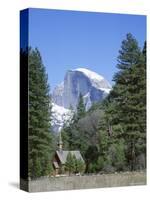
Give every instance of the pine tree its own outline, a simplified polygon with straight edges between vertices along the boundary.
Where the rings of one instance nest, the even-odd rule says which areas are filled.
[[[28,71],[29,77],[29,176],[32,178],[45,175],[51,172],[48,164],[51,158],[52,148],[52,144],[51,125],[50,120],[51,122],[51,104],[49,92],[48,78],[44,67],[40,53],[37,48],[34,50],[30,48],[29,50],[28,67],[29,73]]]
[[[75,111],[74,111],[72,106],[70,104],[70,106],[69,110],[71,111],[70,116],[71,116],[71,120],[70,118],[64,122],[63,128],[62,128],[61,132],[63,143],[64,150],[65,149],[70,149],[71,145],[71,137],[70,137],[72,129],[74,123],[75,115]]]
[[[86,110],[83,98],[82,94],[80,93],[77,107],[77,114],[76,112],[77,120],[78,120],[83,117],[85,116]]]
[[[103,118],[100,119],[98,126],[98,132],[97,130],[99,145],[99,154],[96,163],[95,168],[96,166],[96,171],[104,171],[109,172],[114,171],[111,169],[113,169],[111,156],[112,152],[111,148],[113,145],[114,140],[112,136],[109,132],[108,121],[108,117],[105,113],[103,117]]]
[[[76,164],[76,172],[78,173],[82,173],[80,174],[84,173],[85,169],[85,165],[83,161],[81,159],[77,159],[75,160]]]
[[[117,69],[118,67],[119,72],[115,74],[114,78],[115,84],[110,94],[107,99],[108,105],[106,111],[108,119],[108,123],[112,125],[113,136],[116,140],[122,137],[125,141],[126,149],[126,156],[127,164],[130,170],[136,170],[136,161],[141,152],[140,148],[137,148],[138,144],[145,146],[145,96],[145,89],[146,85],[145,80],[145,65],[144,61],[143,56],[136,40],[131,34],[127,34],[126,40],[123,40],[121,48],[119,52]]]
[[[69,175],[74,172],[75,172],[76,168],[76,162],[74,157],[71,153],[70,151],[67,156],[66,162],[65,165],[65,169],[68,173],[69,171]]]
[[[137,85],[138,89],[135,97],[138,99],[138,103],[136,107],[137,109],[138,114],[139,112],[137,119],[139,133],[135,144],[136,160],[136,167],[137,169],[141,169],[146,167],[146,42],[145,42],[143,50],[141,54],[139,63],[136,66],[135,73],[136,71],[134,79],[136,80],[135,84]]]
[[[63,131],[62,129],[63,134],[63,138],[66,139],[65,144],[70,150],[79,149],[83,154],[84,144],[84,136],[79,129],[78,124],[79,120],[85,116],[86,112],[86,111],[82,95],[80,93],[76,111],[74,114],[70,123],[68,126],[64,127]]]

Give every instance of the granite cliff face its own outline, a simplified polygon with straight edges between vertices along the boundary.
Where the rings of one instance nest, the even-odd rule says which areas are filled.
[[[69,123],[69,121],[72,117],[73,114],[70,109],[72,107],[74,111],[75,110],[78,103],[78,99],[80,94],[82,94],[86,108],[87,111],[90,107],[91,107],[93,103],[101,101],[107,96],[111,89],[111,86],[105,78],[98,74],[85,68],[77,68],[79,69],[69,70],[67,71],[63,82],[56,86],[53,92],[52,97],[52,127],[54,131],[54,132],[58,133],[66,122]]]
[[[107,80],[106,80],[100,75],[87,69],[83,68],[77,68],[79,69],[72,70],[68,70],[66,74],[63,82],[57,86],[55,88],[53,92],[52,98],[54,103],[67,109],[69,110],[70,106],[74,108],[72,109],[76,109],[76,107],[80,93],[82,94],[86,107],[87,111],[95,101],[96,102],[103,100],[107,95],[111,89],[111,87]]]
[[[72,106],[73,110],[75,110],[78,103],[78,99],[80,94],[82,94],[86,108],[87,111],[90,107],[91,107],[93,103],[100,101],[101,101],[107,96],[111,89],[110,85],[106,79],[100,75],[94,72],[84,68],[77,68],[79,69],[72,70],[68,70],[64,78],[64,81],[57,85],[54,90],[52,96],[52,127],[54,131],[54,132],[58,133],[66,122],[68,123],[71,118],[73,114],[70,109]]]

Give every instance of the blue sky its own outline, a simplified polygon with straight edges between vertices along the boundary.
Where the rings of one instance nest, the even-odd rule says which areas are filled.
[[[146,38],[146,17],[141,15],[112,14],[89,12],[69,11],[38,9],[29,9],[29,45],[33,47],[37,47],[41,53],[43,61],[47,71],[51,88],[52,89],[63,80],[65,73],[68,69],[83,67],[90,69],[102,75],[112,84],[112,77],[117,70],[116,66],[118,53],[122,41],[128,32],[132,33],[138,41],[141,49]]]

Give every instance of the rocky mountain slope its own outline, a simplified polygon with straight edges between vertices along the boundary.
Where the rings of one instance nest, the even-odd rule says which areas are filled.
[[[90,108],[92,104],[96,102],[101,101],[107,96],[111,89],[111,86],[106,79],[102,76],[88,69],[84,68],[78,68],[76,69],[67,71],[63,82],[56,86],[53,92],[52,97],[53,105],[52,109],[53,113],[53,121],[52,119],[54,129],[56,132],[60,131],[62,126],[63,126],[64,121],[68,120],[71,116],[69,108],[72,107],[75,111],[78,101],[79,95],[82,94],[86,108],[87,111]]]

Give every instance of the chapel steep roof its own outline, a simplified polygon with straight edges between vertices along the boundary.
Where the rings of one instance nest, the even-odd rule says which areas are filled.
[[[65,151],[61,150],[63,151],[56,151],[56,153],[61,163],[61,164],[65,164],[67,159],[68,153],[70,152],[72,156],[73,154],[78,161],[80,159],[84,162],[83,158],[80,152],[81,151],[75,150],[77,151]]]

